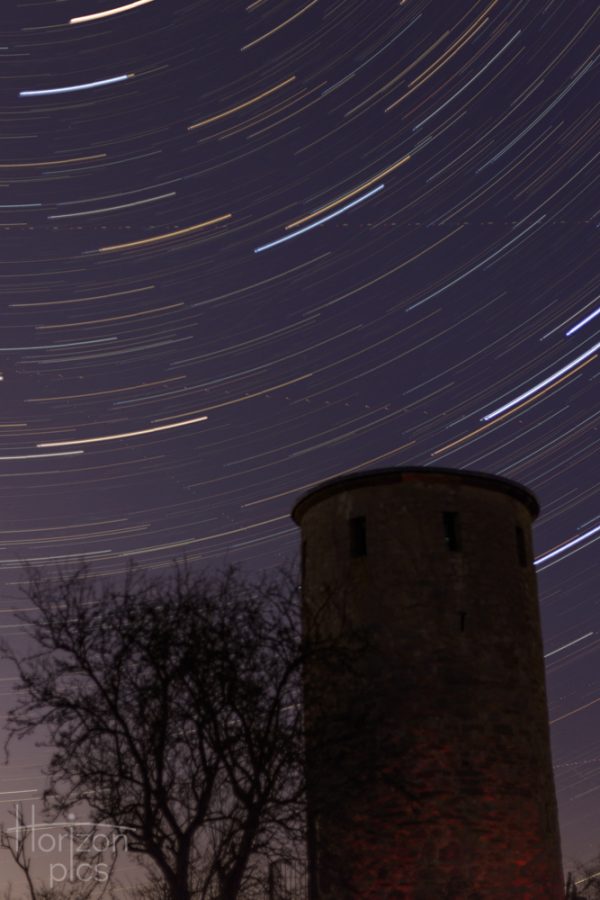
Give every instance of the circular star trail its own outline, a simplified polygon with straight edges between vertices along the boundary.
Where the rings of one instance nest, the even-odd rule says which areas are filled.
[[[323,479],[373,465],[417,464],[475,468],[518,479],[537,492],[543,509],[535,533],[546,648],[551,727],[565,857],[589,858],[600,849],[600,615],[598,449],[600,354],[598,43],[600,9],[588,0],[499,0],[445,3],[428,0],[255,0],[248,2],[66,0],[59,3],[19,3],[2,22],[0,108],[0,359],[0,566],[3,589],[1,632],[17,642],[22,560],[50,566],[87,557],[99,573],[119,573],[130,557],[159,570],[175,555],[211,565],[227,555],[251,568],[272,567],[295,553],[299,538],[288,512],[299,494]],[[42,787],[37,750],[24,748],[23,759],[3,769],[3,801]],[[4,700],[10,702],[10,672],[6,670]]]

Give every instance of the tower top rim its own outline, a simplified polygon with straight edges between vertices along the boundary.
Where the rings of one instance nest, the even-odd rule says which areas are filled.
[[[534,521],[540,513],[540,505],[534,493],[520,483],[498,475],[465,469],[417,466],[399,466],[386,468],[364,469],[324,481],[307,491],[297,500],[292,509],[291,516],[296,524],[300,526],[302,518],[308,509],[316,503],[338,493],[362,487],[377,486],[402,482],[445,483],[455,483],[504,493],[518,500],[526,506]]]

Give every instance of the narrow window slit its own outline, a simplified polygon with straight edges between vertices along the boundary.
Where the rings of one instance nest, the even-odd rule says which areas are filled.
[[[465,611],[461,611],[459,612],[460,624],[460,631],[463,632],[465,631],[465,627],[466,617],[467,613]]]
[[[366,530],[366,520],[364,516],[353,517],[349,521],[350,547],[350,557],[355,558],[367,555]]]
[[[462,548],[461,539],[460,518],[458,513],[453,511],[448,511],[443,513],[443,521],[446,545],[449,551],[454,552],[460,552]]]
[[[301,554],[301,584],[304,588],[306,577],[306,570],[307,548],[307,540],[302,541]]]
[[[516,535],[516,541],[518,558],[520,566],[525,567],[528,565],[528,557],[525,536],[523,529],[519,526],[517,526],[515,531]]]

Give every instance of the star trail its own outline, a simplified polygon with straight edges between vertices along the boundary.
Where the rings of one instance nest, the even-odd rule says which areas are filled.
[[[538,495],[543,510],[535,530],[555,769],[566,867],[600,853],[600,615],[598,447],[600,439],[599,105],[598,72],[600,8],[588,0],[464,0],[452,4],[423,0],[255,0],[251,3],[144,0],[117,5],[101,0],[35,4],[17,1],[1,25],[0,276],[1,303],[0,512],[1,631],[18,645],[23,561],[65,564],[86,555],[99,573],[120,573],[131,556],[156,571],[180,553],[199,564],[239,559],[248,569],[270,568],[296,555],[299,536],[288,514],[298,494],[324,479],[371,465],[439,465],[483,470],[521,480]],[[3,769],[0,805],[43,787],[42,752],[32,745]],[[2,670],[4,710],[10,702],[10,672]]]

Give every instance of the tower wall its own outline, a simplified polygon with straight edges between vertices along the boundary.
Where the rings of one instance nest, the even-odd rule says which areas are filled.
[[[309,632],[318,610],[330,633],[348,634],[356,629],[368,638],[361,656],[361,687],[345,676],[320,673],[316,662],[308,673],[306,696],[309,826],[313,900],[392,900],[517,900],[560,900],[564,897],[555,795],[551,763],[543,655],[531,535],[538,502],[526,489],[508,480],[462,471],[427,469],[392,469],[361,473],[320,486],[297,502],[292,515],[303,531],[303,607]],[[335,747],[335,730],[363,709],[365,718]],[[327,735],[328,752],[320,752],[319,739]]]

